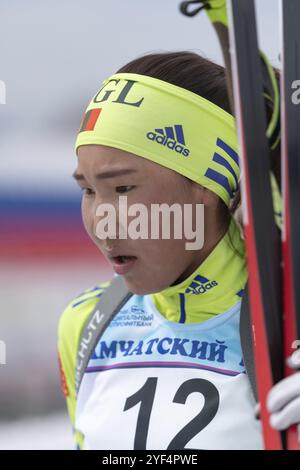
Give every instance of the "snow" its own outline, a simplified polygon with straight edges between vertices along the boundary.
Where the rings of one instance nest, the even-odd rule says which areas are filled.
[[[72,428],[66,412],[57,412],[50,415],[41,416],[34,418],[28,418],[15,421],[0,422],[0,450],[67,450],[74,449],[74,445],[72,435]]]

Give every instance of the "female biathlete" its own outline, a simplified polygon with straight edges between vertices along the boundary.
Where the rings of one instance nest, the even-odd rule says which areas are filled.
[[[234,119],[230,113],[224,68],[192,52],[172,52],[146,55],[130,62],[104,81],[86,110],[76,141],[78,165],[74,176],[82,189],[82,218],[88,234],[133,294],[117,313],[103,333],[90,358],[77,395],[75,388],[75,368],[80,336],[88,317],[110,282],[88,289],[66,307],[59,324],[59,350],[64,389],[78,447],[84,449],[263,449],[261,424],[255,413],[255,402],[244,364],[239,331],[240,306],[247,277],[243,236],[233,212],[239,192],[240,168]],[[204,204],[203,247],[186,249],[187,236],[151,237],[138,238],[115,236],[100,237],[96,230],[100,219],[99,210],[104,204],[115,209],[117,228],[123,227],[123,206],[119,204],[121,196],[126,196],[129,223],[134,218],[130,209],[135,203],[147,208],[150,222],[152,204],[182,207]],[[296,375],[276,385],[270,394],[268,403],[272,425],[280,430],[300,421],[299,390],[295,380]],[[193,224],[197,216],[193,211]]]

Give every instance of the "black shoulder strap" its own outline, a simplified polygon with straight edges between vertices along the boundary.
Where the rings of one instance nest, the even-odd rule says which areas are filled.
[[[243,295],[241,304],[240,319],[240,332],[241,344],[243,356],[244,363],[250,383],[253,394],[256,401],[257,401],[257,389],[256,380],[255,365],[253,348],[252,327],[250,311],[249,299],[248,288],[248,284],[246,284]]]
[[[133,294],[129,291],[124,283],[122,276],[116,276],[108,287],[104,292],[89,317],[82,332],[79,344],[77,356],[76,377],[76,391],[77,395],[86,368],[90,358],[99,340],[109,323],[130,298]],[[249,305],[248,286],[246,285],[242,299],[240,317],[240,333],[243,356],[245,366],[252,390],[254,396],[257,402],[257,392],[253,351],[252,329]]]
[[[115,276],[108,287],[101,296],[94,309],[88,318],[81,335],[78,348],[77,357],[77,362],[75,376],[76,394],[78,394],[79,388],[86,368],[90,358],[100,338],[110,322],[122,307],[130,298],[133,294],[129,291],[124,283],[122,276]]]

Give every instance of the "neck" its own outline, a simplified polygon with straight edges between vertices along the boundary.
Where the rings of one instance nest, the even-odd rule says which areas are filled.
[[[208,257],[213,251],[219,243],[224,237],[228,231],[230,222],[220,227],[218,231],[212,230],[214,231],[208,229],[208,232],[205,233],[205,241],[204,245],[201,250],[196,251],[192,262],[183,272],[176,280],[171,286],[177,285],[181,283],[189,277]],[[206,227],[210,227],[210,223],[206,223]]]
[[[169,287],[158,293],[151,294],[151,298],[158,310],[170,320],[178,322],[189,323],[197,323],[208,319],[231,308],[236,302],[240,301],[242,292],[247,279],[247,272],[244,254],[244,243],[242,239],[238,228],[234,220],[232,220],[228,230],[223,237],[207,250],[205,257],[190,274]],[[238,256],[231,246],[230,239],[238,251],[242,253],[242,256]]]

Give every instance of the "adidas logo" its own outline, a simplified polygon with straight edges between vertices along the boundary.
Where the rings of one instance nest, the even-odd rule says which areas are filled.
[[[170,149],[187,157],[190,153],[190,149],[186,148],[184,135],[183,133],[183,129],[181,125],[176,125],[172,127],[166,127],[158,129],[155,129],[155,132],[149,131],[146,135],[148,139],[154,141],[159,144],[166,146]]]
[[[202,294],[218,285],[219,284],[215,281],[211,281],[208,279],[200,275],[197,275],[193,280],[189,287],[185,290],[185,293],[190,293],[195,294],[197,295]]]

